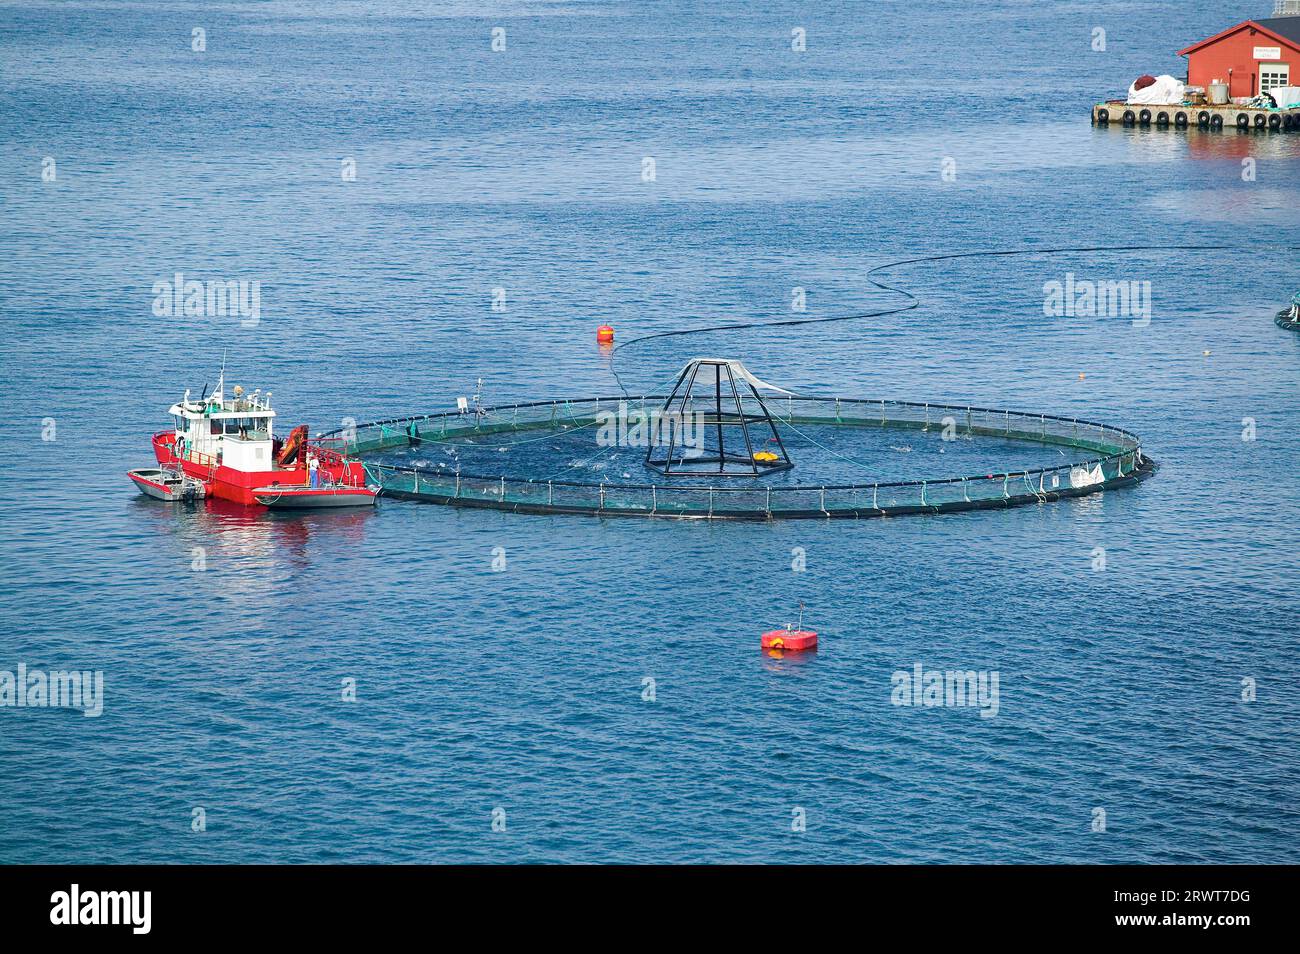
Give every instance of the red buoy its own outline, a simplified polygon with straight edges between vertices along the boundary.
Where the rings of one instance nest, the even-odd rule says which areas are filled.
[[[597,341],[603,343],[608,343],[614,341],[614,329],[608,325],[600,325],[597,330]]]
[[[761,649],[768,650],[802,651],[816,648],[818,639],[816,632],[790,629],[780,629],[764,633],[761,637]]]

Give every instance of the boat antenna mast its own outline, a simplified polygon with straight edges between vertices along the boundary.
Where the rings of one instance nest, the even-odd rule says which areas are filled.
[[[227,351],[223,348],[223,354],[220,374],[218,382],[213,394],[220,401],[224,401],[224,377],[226,366]]]

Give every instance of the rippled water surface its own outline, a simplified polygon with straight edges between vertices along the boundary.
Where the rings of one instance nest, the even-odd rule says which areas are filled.
[[[1271,318],[1300,285],[1300,137],[1091,128],[1087,109],[1143,72],[1179,72],[1175,50],[1241,19],[1238,5],[1129,2],[844,5],[671,3],[277,3],[89,2],[0,4],[0,315],[4,331],[0,669],[102,669],[104,714],[0,707],[0,861],[1274,862],[1297,861],[1297,501],[1300,341]],[[1092,419],[1138,432],[1162,469],[1141,487],[1018,510],[884,521],[737,525],[520,516],[383,501],[371,512],[283,517],[223,506],[167,507],[138,497],[123,472],[151,462],[149,439],[182,391],[213,384],[224,352],[230,383],[273,389],[282,429],[446,410],[479,387],[486,403],[652,392],[694,355],[737,357],[763,379],[810,393],[968,404]],[[998,672],[999,712],[891,705],[891,674],[915,666]],[[260,282],[260,320],[155,315],[153,286],[175,275]],[[1151,319],[1044,317],[1044,284],[1076,279],[1151,282]],[[761,656],[759,633],[794,620],[800,601],[822,647],[808,658]],[[775,321],[868,314],[876,317],[798,326]],[[616,327],[616,351],[595,346],[598,324]],[[915,260],[998,249],[1014,256]],[[790,50],[793,28],[807,29],[807,52]],[[749,328],[643,338],[744,322]],[[1108,52],[1090,49],[1096,26],[1107,29]]]

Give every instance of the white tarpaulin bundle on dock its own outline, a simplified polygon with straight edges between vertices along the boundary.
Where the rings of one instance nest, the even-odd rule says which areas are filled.
[[[1183,102],[1186,94],[1186,86],[1170,75],[1157,76],[1155,83],[1142,89],[1137,89],[1136,83],[1130,86],[1127,103],[1131,105],[1176,105]]]

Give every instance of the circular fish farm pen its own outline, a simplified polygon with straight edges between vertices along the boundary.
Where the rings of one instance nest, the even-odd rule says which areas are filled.
[[[1155,472],[1156,462],[1144,457],[1138,436],[1125,430],[1074,418],[954,405],[792,395],[744,399],[735,397],[741,414],[699,416],[695,434],[679,419],[670,428],[655,417],[667,409],[672,395],[589,398],[479,407],[378,421],[330,432],[316,443],[363,460],[370,479],[384,496],[456,506],[520,512],[726,520],[864,518],[1002,508],[1090,494],[1140,482]],[[756,461],[777,459],[794,461],[789,468],[744,474],[694,471],[667,476],[649,460],[668,441],[696,449],[702,459],[741,458],[732,452],[743,435],[746,454]],[[714,438],[729,452],[713,455],[700,435]]]

